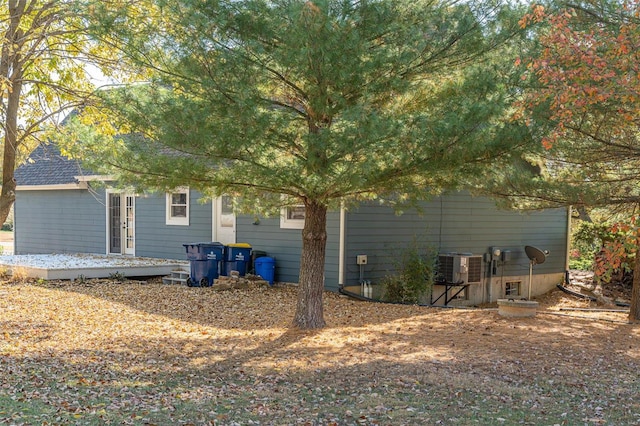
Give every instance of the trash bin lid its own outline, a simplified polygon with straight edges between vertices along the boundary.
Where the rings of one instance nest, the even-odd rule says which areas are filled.
[[[251,245],[247,243],[233,243],[226,246],[230,247],[234,247],[247,248],[251,248]]]

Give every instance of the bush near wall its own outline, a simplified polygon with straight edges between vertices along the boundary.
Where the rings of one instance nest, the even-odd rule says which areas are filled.
[[[414,241],[412,245],[402,250],[398,264],[396,268],[397,273],[392,275],[388,275],[382,279],[383,293],[382,300],[389,302],[412,304],[416,304],[421,302],[427,298],[431,293],[436,272],[436,263],[437,255],[433,252],[419,248]]]

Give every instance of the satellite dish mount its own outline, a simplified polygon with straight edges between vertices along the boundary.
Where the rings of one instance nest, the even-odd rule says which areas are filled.
[[[532,276],[533,266],[537,264],[541,264],[545,262],[547,255],[548,257],[549,251],[547,250],[542,250],[532,246],[525,246],[525,252],[530,261],[529,270],[529,280],[528,299],[531,300]]]

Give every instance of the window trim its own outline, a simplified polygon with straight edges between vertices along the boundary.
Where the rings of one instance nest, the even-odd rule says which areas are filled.
[[[304,209],[304,205],[300,204],[298,205],[294,205],[281,208],[280,221],[280,229],[297,229],[302,230],[304,227],[305,219],[288,219],[288,210],[292,208],[296,208],[303,207]],[[306,218],[306,212],[305,215]]]
[[[166,208],[166,225],[185,226],[189,226],[190,212],[190,191],[188,187],[181,187],[174,190],[170,192],[166,192],[165,200]],[[186,217],[175,217],[171,215],[171,209],[174,205],[172,202],[172,196],[175,194],[186,194]]]

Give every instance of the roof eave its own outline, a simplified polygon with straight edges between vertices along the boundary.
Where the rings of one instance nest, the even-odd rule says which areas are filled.
[[[78,176],[74,176],[75,179],[79,182],[85,182],[98,181],[102,182],[113,181],[115,180],[114,176],[110,175],[80,175]]]
[[[16,185],[16,191],[41,191],[64,190],[82,190],[88,188],[88,182],[79,182],[75,183],[58,184],[40,185]]]

